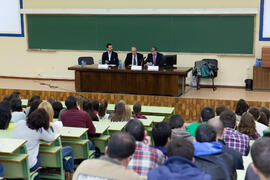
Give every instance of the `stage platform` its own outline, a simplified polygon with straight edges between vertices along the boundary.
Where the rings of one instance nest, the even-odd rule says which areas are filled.
[[[53,98],[57,100],[65,100],[70,95],[82,95],[91,100],[98,100],[100,101],[105,100],[109,103],[115,103],[121,99],[125,100],[127,104],[132,104],[139,102],[143,105],[175,107],[175,112],[181,115],[187,122],[197,121],[201,109],[205,106],[211,106],[215,108],[218,104],[223,104],[234,111],[236,103],[240,98],[247,100],[251,107],[252,106],[260,107],[265,106],[270,107],[270,92],[262,91],[247,91],[243,88],[224,88],[218,87],[216,91],[214,91],[210,88],[201,88],[199,91],[194,88],[189,89],[186,94],[180,97],[160,96],[139,95],[127,94],[96,93],[76,93],[75,88],[74,81],[52,80],[14,79],[16,78],[0,78],[0,98],[3,99],[3,97],[11,93],[15,90],[21,92],[21,98],[29,98],[33,95],[40,95],[44,99]]]

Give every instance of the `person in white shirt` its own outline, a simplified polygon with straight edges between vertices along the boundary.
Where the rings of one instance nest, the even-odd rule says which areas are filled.
[[[258,122],[259,117],[260,119],[260,114],[259,109],[255,107],[252,107],[247,111],[252,114],[255,120],[255,122],[257,133],[259,133],[261,137],[262,135],[263,137],[263,131],[268,130],[268,127],[263,124]]]
[[[11,104],[12,116],[11,121],[12,123],[16,123],[21,120],[26,120],[26,116],[24,112],[23,111],[22,107],[22,103],[21,99],[17,98],[16,98],[12,100],[11,99]]]
[[[49,116],[45,109],[41,108],[34,111],[29,115],[26,121],[20,121],[17,123],[13,133],[12,137],[18,139],[23,139],[27,141],[26,144],[27,154],[29,155],[28,160],[30,169],[30,173],[34,171],[40,166],[39,149],[40,144],[40,140],[42,140],[50,142],[54,140],[55,136],[49,124]],[[39,177],[38,176],[34,179],[38,179]]]

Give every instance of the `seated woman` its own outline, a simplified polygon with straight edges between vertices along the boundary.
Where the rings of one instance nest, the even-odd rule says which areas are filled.
[[[100,103],[99,106],[98,115],[99,119],[108,120],[109,120],[109,114],[107,114],[107,107],[108,105],[106,101],[104,101]]]
[[[242,116],[240,122],[238,126],[238,131],[241,133],[248,135],[251,140],[256,140],[261,136],[257,133],[256,129],[255,120],[252,114],[251,114],[247,112],[244,112]]]
[[[52,105],[54,112],[54,118],[59,119],[59,116],[62,109],[63,111],[63,106],[61,102],[56,101],[56,103],[55,101]]]
[[[26,120],[26,116],[24,112],[23,111],[22,107],[22,103],[21,99],[17,98],[16,98],[12,100],[11,101],[10,105],[11,103],[12,116],[11,121],[12,123],[16,123],[21,120]]]
[[[148,119],[146,117],[141,115],[141,104],[139,103],[137,103],[133,105],[133,116],[134,118],[143,119]]]
[[[113,122],[129,121],[131,117],[130,116],[129,112],[127,112],[126,106],[124,102],[123,101],[119,101],[115,106],[115,109],[113,113],[111,115],[110,113],[109,119]]]
[[[74,172],[74,155],[73,150],[71,146],[63,146],[62,149],[63,165],[66,172],[66,177],[72,177],[72,173]],[[49,120],[50,124],[53,129],[53,131],[55,134],[60,132],[60,128],[64,126],[63,125],[61,121],[59,121],[53,122],[54,112],[52,106],[49,102],[43,102],[39,105],[38,109],[42,109],[41,108],[45,109],[49,116]]]
[[[92,120],[93,121],[99,121],[99,120],[98,116],[94,113],[93,106],[91,101],[87,99],[84,99],[83,104],[83,110],[88,113],[90,117]]]
[[[34,111],[28,116],[26,121],[20,121],[17,123],[12,136],[13,138],[22,139],[26,140],[26,147],[28,155],[28,160],[30,168],[30,172],[32,172],[36,170],[40,165],[39,148],[40,144],[40,140],[42,140],[50,142],[54,140],[55,136],[53,132],[53,130],[49,125],[49,116],[45,109],[41,108]],[[37,175],[35,179],[39,179],[39,175],[38,177]]]

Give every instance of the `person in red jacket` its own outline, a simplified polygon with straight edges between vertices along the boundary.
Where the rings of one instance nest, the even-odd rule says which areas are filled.
[[[94,124],[93,126],[92,120],[88,113],[79,109],[77,105],[77,101],[75,97],[74,96],[70,96],[66,99],[65,104],[68,110],[65,112],[61,113],[61,120],[63,124],[63,126],[74,127],[88,128],[88,134],[89,136],[93,136],[95,134],[96,130]]]

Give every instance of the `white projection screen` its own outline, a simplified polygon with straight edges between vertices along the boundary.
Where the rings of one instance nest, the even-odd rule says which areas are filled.
[[[270,41],[270,0],[261,0],[261,12],[260,17],[261,15],[260,20],[260,40]]]
[[[22,0],[0,0],[0,36],[23,36],[23,23],[22,16],[20,13],[20,9],[22,5]]]

